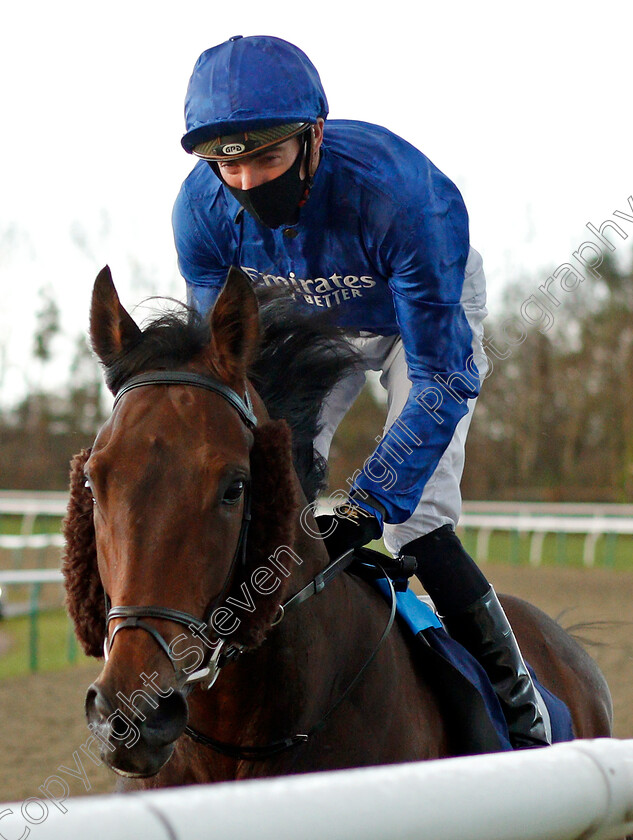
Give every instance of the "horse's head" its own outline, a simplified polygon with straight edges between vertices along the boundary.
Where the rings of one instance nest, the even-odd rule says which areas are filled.
[[[86,708],[89,725],[100,742],[102,758],[117,772],[131,776],[154,775],[168,759],[187,722],[187,695],[205,674],[209,682],[217,665],[239,651],[258,646],[270,631],[288,582],[265,563],[280,546],[292,546],[298,505],[296,476],[292,468],[290,434],[284,421],[271,421],[246,376],[258,345],[258,305],[247,277],[233,269],[207,321],[194,316],[161,318],[142,331],[121,305],[107,268],[96,279],[91,310],[91,340],[116,399],[112,415],[98,433],[92,449],[75,457],[71,474],[71,500],[65,526],[67,546],[64,564],[69,608],[85,650],[96,657],[105,647],[106,667],[87,693]],[[226,599],[233,595],[246,605],[242,611],[231,609]]]

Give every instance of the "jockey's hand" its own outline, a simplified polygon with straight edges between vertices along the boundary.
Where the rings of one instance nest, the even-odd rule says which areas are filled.
[[[334,508],[333,514],[321,515],[316,517],[316,521],[323,538],[331,560],[335,560],[350,549],[360,547],[381,536],[382,527],[378,518],[357,505],[349,502]]]

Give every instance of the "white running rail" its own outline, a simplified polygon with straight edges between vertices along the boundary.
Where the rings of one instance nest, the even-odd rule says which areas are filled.
[[[599,740],[559,744],[547,749],[306,775],[175,789],[146,793],[69,799],[54,775],[39,788],[38,795],[19,803],[0,804],[0,831],[13,838],[32,828],[33,840],[85,840],[86,836],[122,840],[206,840],[211,837],[244,840],[429,840],[618,840],[633,830],[633,741]]]
[[[25,585],[41,583],[59,583],[63,582],[63,576],[61,570],[57,569],[35,569],[31,570],[0,570],[0,586],[9,584],[18,585]]]
[[[26,536],[31,534],[37,517],[46,516],[61,517],[65,514],[68,501],[68,494],[64,492],[28,491],[18,491],[0,490],[0,517],[5,515],[22,517],[21,528],[21,535]]]
[[[597,541],[604,535],[633,534],[633,505],[571,503],[506,502],[465,501],[459,527],[477,530],[476,558],[482,562],[488,559],[489,540],[493,531],[505,531],[530,535],[529,558],[532,565],[537,566],[541,563],[544,540],[547,534],[584,534],[583,562],[585,566],[594,566]],[[22,517],[21,534],[13,536],[0,536],[0,548],[19,551],[25,548],[42,548],[62,545],[61,535],[35,535],[33,541],[21,541],[20,537],[31,537],[36,518],[44,516],[62,517],[65,513],[68,497],[65,492],[0,490],[0,515],[17,515]],[[323,499],[323,511],[328,510],[328,500]]]
[[[596,546],[599,538],[605,535],[633,535],[633,516],[629,517],[611,515],[579,515],[575,516],[551,515],[472,513],[464,512],[460,518],[459,529],[468,528],[477,530],[476,560],[483,561],[488,559],[490,537],[493,531],[512,532],[530,535],[529,561],[532,566],[538,566],[541,562],[544,539],[547,534],[584,534],[583,563],[586,567],[594,566]]]

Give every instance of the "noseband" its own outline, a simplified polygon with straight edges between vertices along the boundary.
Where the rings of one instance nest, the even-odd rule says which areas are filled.
[[[247,483],[244,492],[242,521],[237,545],[225,583],[219,595],[211,601],[206,610],[202,621],[189,613],[159,606],[112,606],[109,597],[106,592],[106,630],[104,642],[104,657],[107,662],[115,635],[123,628],[139,628],[149,633],[165,653],[179,678],[184,674],[186,686],[209,679],[208,688],[214,683],[222,666],[240,653],[241,647],[233,645],[224,650],[225,641],[220,639],[207,649],[201,668],[190,674],[180,669],[178,662],[169,645],[157,629],[143,619],[150,618],[166,620],[181,624],[206,639],[206,634],[211,632],[210,620],[216,604],[223,599],[233,580],[236,567],[245,564],[247,538],[251,515],[250,488]],[[128,380],[118,392],[114,401],[113,410],[125,394],[139,387],[162,385],[186,385],[201,388],[219,395],[235,409],[247,427],[255,429],[257,422],[248,390],[243,398],[228,386],[208,376],[186,371],[159,371],[141,374]],[[110,636],[109,627],[111,620],[123,618]]]

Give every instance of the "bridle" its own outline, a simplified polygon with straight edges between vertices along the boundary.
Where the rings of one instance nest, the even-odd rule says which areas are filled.
[[[213,598],[207,607],[202,620],[189,613],[159,606],[144,606],[136,605],[111,607],[109,596],[105,592],[106,608],[106,629],[104,641],[104,657],[107,662],[115,635],[123,628],[139,628],[149,633],[155,640],[167,656],[174,669],[177,679],[189,687],[208,679],[207,689],[211,687],[217,678],[221,667],[238,656],[242,649],[240,645],[229,645],[222,639],[207,647],[201,666],[192,674],[180,668],[171,648],[159,631],[143,619],[150,618],[168,620],[182,625],[205,638],[211,631],[211,617],[217,604],[223,600],[232,584],[237,567],[245,565],[247,538],[251,515],[250,487],[247,483],[244,492],[242,520],[237,544],[226,580],[219,595]],[[248,391],[241,397],[230,387],[209,376],[187,371],[157,371],[138,375],[129,379],[116,394],[113,411],[123,396],[138,387],[162,385],[186,385],[201,388],[218,394],[235,409],[248,428],[256,428],[257,422]],[[119,618],[123,619],[109,635],[110,621]]]
[[[248,532],[251,516],[250,487],[247,483],[244,493],[242,520],[237,544],[225,582],[219,595],[214,597],[206,609],[202,620],[189,613],[160,606],[127,605],[111,607],[109,596],[105,592],[106,610],[106,623],[104,643],[104,657],[107,662],[115,635],[123,628],[138,628],[149,633],[168,657],[180,682],[187,688],[205,681],[207,690],[213,686],[222,668],[241,654],[245,648],[237,644],[228,644],[223,638],[208,647],[200,667],[192,674],[180,668],[171,648],[159,631],[144,619],[151,618],[173,621],[206,638],[207,633],[212,632],[211,617],[217,604],[222,601],[232,586],[237,568],[245,566]],[[391,609],[387,624],[377,644],[356,675],[318,723],[305,733],[288,737],[264,746],[241,746],[220,742],[186,725],[185,731],[192,739],[232,757],[250,760],[261,760],[275,755],[297,744],[306,742],[311,735],[322,729],[329,717],[350,693],[375,657],[388,635],[395,620],[396,608],[395,593],[391,579],[382,571],[391,591]],[[140,374],[128,380],[116,394],[113,411],[124,395],[139,387],[162,385],[187,385],[204,389],[219,395],[235,409],[246,426],[252,430],[258,425],[248,391],[241,397],[230,387],[209,376],[187,371],[158,371]],[[354,558],[354,550],[349,550],[331,563],[298,592],[281,605],[273,624],[280,623],[288,611],[322,591],[329,582],[350,566]],[[122,619],[110,636],[109,627],[111,620]]]

